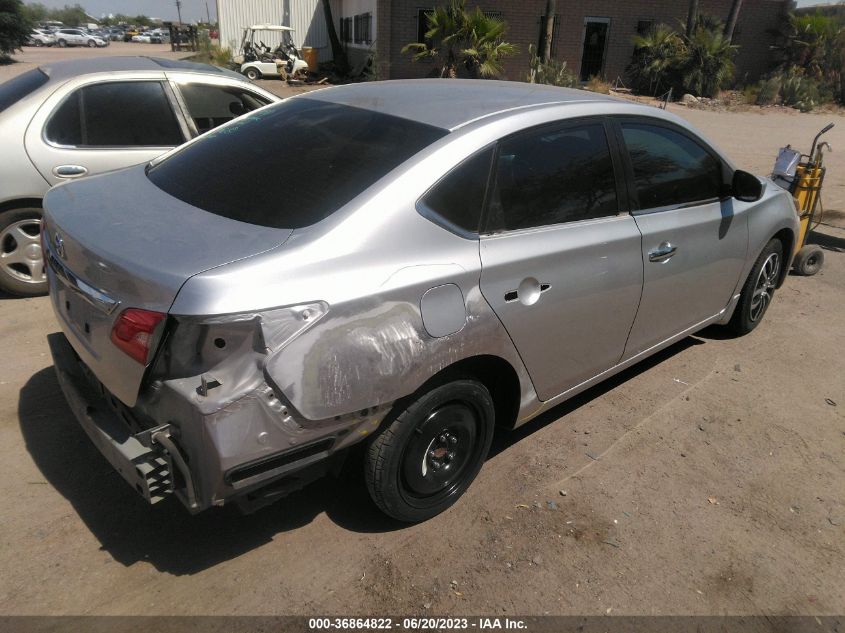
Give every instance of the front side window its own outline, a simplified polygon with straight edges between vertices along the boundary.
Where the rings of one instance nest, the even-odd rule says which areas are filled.
[[[71,94],[52,115],[46,129],[46,138],[56,144],[89,147],[171,147],[181,144],[184,140],[177,121],[160,82],[152,81],[103,83],[86,86]]]
[[[479,231],[482,210],[489,177],[494,148],[490,147],[475,154],[453,169],[422,197],[419,204],[419,209],[424,216],[454,232],[475,234]]]
[[[684,134],[666,127],[641,123],[622,123],[623,137],[631,160],[639,209],[651,209],[695,203],[718,199],[722,190],[722,167],[720,162],[700,145]]]
[[[608,216],[618,213],[616,185],[611,155],[604,127],[600,122],[556,128],[543,128],[503,141],[500,146],[495,169],[495,184],[489,208],[488,230],[497,231],[523,229]]]
[[[180,89],[190,116],[200,134],[270,103],[267,99],[237,87],[192,83],[183,85]]]

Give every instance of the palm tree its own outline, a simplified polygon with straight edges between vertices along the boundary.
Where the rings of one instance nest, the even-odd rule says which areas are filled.
[[[627,70],[638,91],[654,95],[664,92],[675,83],[673,77],[678,60],[684,49],[683,39],[675,31],[665,24],[660,24],[642,35],[635,36],[634,41],[635,50],[632,61]]]
[[[686,42],[686,52],[684,62],[680,70],[684,87],[691,92],[700,96],[715,97],[722,86],[732,79],[734,71],[733,55],[738,47],[731,44],[720,29],[699,27],[694,30],[693,34]]]
[[[725,38],[730,42],[732,41],[735,28],[742,3],[742,0],[733,0],[727,23],[725,24],[724,34]]]
[[[421,42],[410,43],[401,49],[403,53],[413,53],[413,61],[434,58],[440,62],[440,77],[457,78],[459,66],[463,66],[471,77],[487,77],[498,76],[502,71],[502,59],[516,53],[517,47],[503,40],[507,27],[504,21],[485,15],[478,7],[473,11],[467,11],[464,0],[452,0],[450,5],[437,7],[426,15],[428,29],[424,35],[429,43]]]

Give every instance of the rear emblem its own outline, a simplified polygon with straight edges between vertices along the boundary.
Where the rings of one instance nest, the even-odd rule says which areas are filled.
[[[66,259],[66,255],[65,251],[64,242],[62,237],[58,232],[54,236],[54,244],[56,252],[62,259]]]

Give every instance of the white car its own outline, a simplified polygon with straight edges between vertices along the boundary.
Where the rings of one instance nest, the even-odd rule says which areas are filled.
[[[48,31],[37,29],[33,29],[27,42],[27,45],[39,47],[42,46],[52,46],[56,44],[56,38]]]
[[[132,35],[131,42],[147,43],[151,43],[151,35],[144,33],[146,34],[141,34],[133,36]]]
[[[91,48],[108,46],[108,41],[96,36],[90,34],[81,29],[71,28],[62,28],[55,31],[56,42],[59,47],[72,46],[87,46]]]

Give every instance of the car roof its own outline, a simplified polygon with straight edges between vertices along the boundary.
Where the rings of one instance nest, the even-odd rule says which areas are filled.
[[[617,104],[623,107],[631,102],[617,98],[584,90],[562,88],[548,85],[509,81],[445,79],[419,79],[415,80],[397,80],[352,84],[307,93],[297,97],[331,102],[358,107],[408,119],[446,129],[454,129],[477,119],[513,110],[555,104],[600,102]]]
[[[166,71],[197,72],[228,76],[243,80],[242,76],[232,71],[210,65],[187,61],[146,56],[114,56],[61,61],[40,65],[39,69],[47,75],[51,81],[60,81],[70,79],[81,75],[105,72],[138,71]]]

